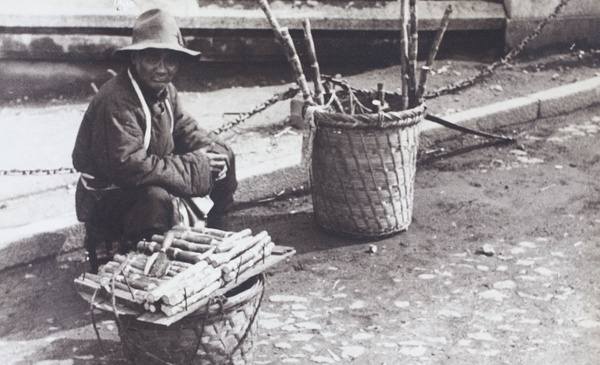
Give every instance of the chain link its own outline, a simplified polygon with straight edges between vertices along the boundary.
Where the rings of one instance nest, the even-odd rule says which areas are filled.
[[[222,126],[212,131],[213,134],[220,134],[244,122],[249,118],[254,115],[265,110],[279,101],[283,101],[294,97],[299,92],[299,88],[295,87],[291,87],[286,91],[282,93],[278,93],[274,95],[266,101],[258,105],[248,113],[242,113],[233,121],[227,122]],[[70,174],[74,174],[78,173],[76,169],[72,167],[59,167],[61,168],[49,169],[20,169],[0,170],[0,176],[34,176],[47,175]]]
[[[461,80],[457,82],[438,89],[425,95],[425,99],[430,99],[455,92],[466,88],[472,86],[481,81],[485,78],[493,74],[496,69],[500,67],[508,64],[524,49],[526,45],[537,37],[551,20],[555,18],[560,13],[562,9],[570,0],[562,0],[557,6],[552,14],[539,23],[535,30],[523,39],[518,46],[514,47],[505,57],[489,65],[480,72],[479,74],[472,77]]]
[[[0,170],[0,176],[32,176],[47,175],[70,174],[74,174],[78,172],[73,168],[61,167],[62,168],[50,169],[23,169],[25,170],[18,169],[4,170]]]

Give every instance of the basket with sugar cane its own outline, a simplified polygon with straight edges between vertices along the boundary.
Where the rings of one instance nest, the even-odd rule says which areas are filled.
[[[294,254],[293,248],[274,245],[266,230],[254,235],[250,229],[234,232],[205,228],[186,228],[177,226],[162,235],[154,235],[151,241],[139,241],[137,251],[124,255],[115,255],[111,261],[101,267],[97,275],[86,273],[75,279],[76,288],[81,296],[94,308],[114,313],[124,351],[133,364],[251,364],[253,342],[256,336],[257,318],[264,290],[263,272]],[[159,263],[156,254],[166,254],[166,259]]]
[[[303,20],[304,38],[314,86],[314,93],[310,89],[288,30],[280,26],[266,0],[258,1],[287,57],[305,101],[304,119],[306,123],[303,151],[303,160],[310,166],[314,216],[317,224],[328,231],[360,237],[379,237],[406,230],[411,223],[416,162],[419,140],[419,124],[425,114],[424,94],[427,77],[448,24],[452,8],[448,7],[444,15],[426,62],[418,73],[417,54],[418,43],[417,0],[400,0],[401,93],[386,92],[382,82],[373,90],[356,90],[343,80],[320,75],[309,19]]]

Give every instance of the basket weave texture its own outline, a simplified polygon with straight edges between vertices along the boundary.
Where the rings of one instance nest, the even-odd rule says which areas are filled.
[[[119,333],[125,353],[131,363],[138,365],[192,364],[197,365],[244,365],[252,363],[252,351],[257,333],[257,317],[264,290],[264,277],[260,275],[248,280],[233,291],[228,293],[220,301],[213,301],[211,305],[199,310],[168,327],[139,321],[134,318],[122,318],[118,321]]]
[[[411,223],[413,206],[414,184],[419,138],[419,123],[423,117],[426,106],[422,105],[414,109],[366,114],[344,114],[314,110],[311,115],[314,125],[311,161],[313,207],[316,223],[327,230],[359,237],[378,237],[406,230]],[[386,100],[395,101],[398,94],[386,94]]]

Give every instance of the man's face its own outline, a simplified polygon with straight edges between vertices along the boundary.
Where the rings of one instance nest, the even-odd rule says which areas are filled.
[[[147,87],[158,94],[163,91],[173,78],[178,70],[180,65],[181,59],[179,52],[168,50],[149,48],[132,53],[131,59],[141,82]]]

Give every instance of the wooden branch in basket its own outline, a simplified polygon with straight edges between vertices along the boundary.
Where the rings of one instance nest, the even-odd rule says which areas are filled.
[[[313,103],[313,99],[310,92],[306,78],[303,72],[301,63],[298,56],[292,39],[287,28],[285,27],[280,27],[278,22],[271,10],[267,0],[258,0],[261,8],[265,14],[275,34],[276,38],[280,43],[283,49],[288,61],[292,67],[295,79],[303,95],[305,102]]]
[[[315,94],[316,102],[320,105],[324,104],[323,88],[321,79],[320,70],[319,64],[317,59],[315,47],[312,35],[311,28],[310,19],[304,19],[302,23],[304,32],[305,43],[309,59],[311,65]]]
[[[409,92],[409,108],[413,108],[418,105],[418,101],[416,100],[417,84],[417,64],[418,42],[418,21],[417,0],[409,0],[410,20],[409,25],[410,29],[409,48],[408,66]]]
[[[400,110],[404,110],[407,109],[409,104],[409,91],[408,70],[409,66],[408,62],[409,52],[409,40],[408,36],[409,24],[409,19],[408,0],[400,0],[400,4],[401,10],[400,14],[401,26],[401,39],[400,43],[401,47],[400,51],[401,61],[402,95]]]
[[[431,48],[425,65],[421,68],[420,79],[417,93],[416,98],[419,104],[423,102],[423,97],[425,90],[425,86],[430,69],[435,59],[444,35],[448,26],[450,16],[453,10],[452,5],[448,5],[441,21]]]

